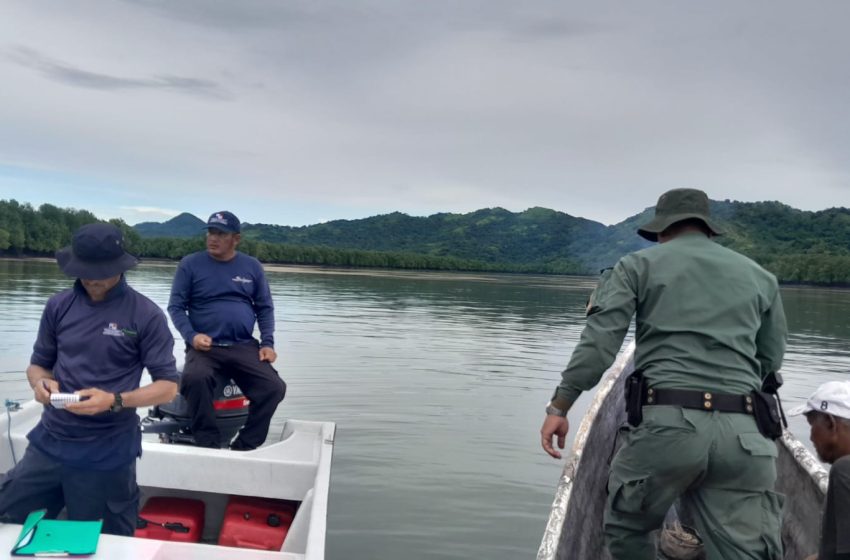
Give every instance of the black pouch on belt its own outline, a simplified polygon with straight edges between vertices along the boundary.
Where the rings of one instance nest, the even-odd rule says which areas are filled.
[[[625,399],[627,416],[627,420],[630,425],[634,427],[639,426],[642,421],[642,408],[644,401],[646,389],[644,376],[642,370],[636,370],[625,379]]]
[[[751,393],[753,400],[753,412],[757,426],[761,434],[766,437],[774,440],[781,436],[783,432],[783,425],[779,402],[774,394],[761,391],[754,391]]]

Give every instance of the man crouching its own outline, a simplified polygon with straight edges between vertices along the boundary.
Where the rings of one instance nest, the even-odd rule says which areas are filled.
[[[29,446],[22,460],[5,476],[0,487],[0,521],[22,523],[30,511],[46,508],[48,517],[55,517],[64,506],[70,520],[103,520],[103,533],[133,535],[139,506],[135,461],[141,454],[141,433],[135,408],[169,402],[176,396],[178,375],[173,354],[173,339],[164,314],[155,303],[128,286],[123,274],[139,261],[124,250],[122,232],[111,224],[97,223],[83,226],[75,232],[71,246],[56,253],[57,262],[64,273],[77,279],[72,288],[50,297],[43,312],[27,375],[36,400],[45,406],[41,420],[28,435]],[[76,393],[82,400],[59,409],[51,405],[51,393]],[[140,388],[141,373],[146,368],[154,382]]]

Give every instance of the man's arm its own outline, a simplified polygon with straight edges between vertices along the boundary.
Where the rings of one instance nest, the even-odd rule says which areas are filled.
[[[174,399],[177,393],[177,385],[175,381],[160,380],[128,392],[121,392],[124,408],[135,408],[167,403]],[[75,392],[83,397],[88,397],[87,399],[77,403],[66,404],[65,409],[73,413],[81,415],[93,415],[109,411],[115,401],[115,394],[95,388],[90,388]]]
[[[761,373],[763,377],[770,373],[776,372],[780,369],[785,351],[788,331],[781,297],[777,285],[771,304],[762,316],[760,328],[756,336],[756,357],[761,365]]]
[[[274,329],[275,325],[274,310],[274,305],[269,285],[261,264],[257,261],[258,272],[255,293],[253,299],[253,306],[261,336],[260,347],[274,347]]]
[[[274,328],[275,324],[274,313],[274,306],[268,282],[265,275],[261,264],[257,261],[257,266],[259,270],[257,276],[256,289],[253,300],[253,306],[261,336],[259,355],[259,360],[271,363],[275,361],[277,356],[274,347]]]
[[[191,292],[191,277],[184,259],[180,263],[177,268],[172,284],[167,310],[172,322],[183,338],[187,343],[192,344],[195,337],[198,333],[194,330],[188,316],[188,311]]]
[[[26,371],[27,377],[30,385],[33,390],[35,400],[43,404],[50,404],[50,393],[61,391],[59,385],[53,376],[52,372],[42,367],[35,364],[30,364]]]
[[[562,380],[551,403],[553,407],[566,413],[581,393],[595,386],[604,372],[611,366],[622,343],[636,308],[636,289],[621,259],[610,273],[603,276],[593,295],[593,305],[588,307],[588,318],[579,343],[573,352],[568,366],[562,373]],[[542,448],[552,457],[560,460],[561,454],[553,446],[553,437],[557,437],[557,447],[563,450],[570,423],[565,416],[547,414],[540,432]]]
[[[58,346],[56,338],[55,317],[55,309],[56,301],[55,297],[48,300],[41,317],[37,337],[33,347],[33,352],[30,359],[30,364],[26,371],[28,381],[34,393],[35,400],[43,404],[50,404],[50,393],[60,391],[59,385],[51,371],[56,362],[58,354]]]
[[[562,373],[562,380],[557,389],[552,405],[560,410],[568,410],[583,391],[591,390],[599,381],[602,375],[613,363],[626,335],[636,308],[636,288],[621,260],[597,288],[593,307],[566,369]]]

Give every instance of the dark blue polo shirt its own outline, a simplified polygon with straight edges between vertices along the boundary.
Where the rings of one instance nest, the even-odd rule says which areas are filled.
[[[261,264],[253,257],[237,252],[234,258],[225,262],[214,259],[205,250],[184,257],[177,268],[168,305],[168,311],[173,323],[188,344],[192,343],[194,336],[200,333],[207,334],[218,344],[232,344],[254,340],[253,335],[255,320],[259,327],[261,337],[260,346],[274,346],[274,307],[268,283]]]
[[[153,380],[179,381],[173,354],[173,336],[168,328],[165,316],[156,304],[130,287],[122,276],[120,282],[108,292],[104,301],[92,302],[78,279],[72,289],[61,292],[48,300],[41,319],[37,340],[34,345],[31,363],[52,371],[63,393],[89,388],[97,388],[111,393],[131,391],[139,387],[142,372],[145,367]],[[110,470],[126,465],[141,454],[141,436],[138,417],[134,409],[126,409],[117,413],[106,412],[92,416],[83,416],[46,406],[40,422],[28,435],[30,443],[49,456],[69,466],[99,470]]]

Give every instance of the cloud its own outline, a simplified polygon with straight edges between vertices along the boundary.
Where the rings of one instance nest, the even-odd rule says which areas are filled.
[[[174,91],[180,93],[221,100],[231,97],[220,85],[208,80],[168,75],[161,75],[148,78],[126,78],[83,70],[64,62],[52,59],[33,49],[23,46],[7,48],[6,55],[9,60],[19,65],[39,72],[49,79],[63,84],[87,89],[110,90],[144,89]]]
[[[850,42],[844,23],[850,16],[850,3],[826,0],[816,11],[789,0],[701,4],[648,0],[642,3],[487,0],[325,0],[242,0],[130,0],[100,3],[97,10],[37,0],[10,0],[0,11],[0,60],[0,161],[30,169],[33,189],[45,184],[40,169],[57,185],[72,177],[78,206],[97,202],[92,185],[100,185],[125,207],[181,208],[201,215],[227,206],[250,222],[292,224],[399,211],[415,215],[502,206],[514,211],[540,205],[611,224],[652,205],[663,190],[680,186],[700,187],[715,199],[779,200],[805,210],[850,204],[850,114],[845,109],[850,82],[842,72]]]
[[[173,217],[178,215],[183,212],[180,210],[154,207],[134,206],[121,206],[120,209],[143,215],[151,215]]]

